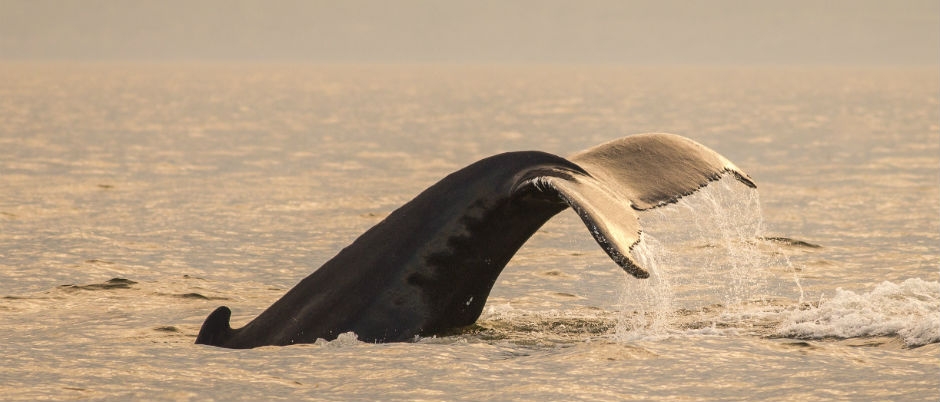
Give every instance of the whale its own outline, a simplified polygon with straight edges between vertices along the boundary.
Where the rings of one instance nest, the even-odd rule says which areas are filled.
[[[541,151],[508,152],[488,157],[444,177],[382,220],[289,290],[286,294],[241,328],[233,329],[230,323],[232,312],[227,306],[218,307],[204,320],[195,343],[237,349],[309,343],[334,339],[341,334],[351,332],[362,342],[400,342],[451,333],[475,323],[497,278],[518,249],[549,219],[570,207],[576,212],[597,244],[628,274],[641,279],[650,275],[631,255],[631,250],[642,238],[638,212],[674,203],[728,174],[750,188],[757,188],[753,180],[725,157],[693,140],[675,134],[653,133],[632,135],[610,141],[565,158]]]

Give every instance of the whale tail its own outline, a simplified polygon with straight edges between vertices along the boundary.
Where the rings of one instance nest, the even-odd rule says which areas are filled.
[[[203,344],[217,346],[223,346],[231,337],[234,332],[230,325],[231,310],[225,306],[221,306],[211,313],[204,322],[196,339],[196,344]]]
[[[344,332],[354,331],[360,340],[381,342],[410,340],[417,335],[437,334],[472,324],[477,319],[499,274],[523,243],[548,220],[568,207],[576,211],[600,247],[626,272],[641,279],[651,276],[630,253],[642,234],[638,212],[676,202],[724,176],[731,175],[749,187],[756,187],[747,175],[718,153],[692,140],[669,134],[640,134],[605,143],[568,158],[537,151],[510,152],[486,158],[448,175],[390,214],[317,269],[244,327],[233,330],[230,326],[231,311],[226,307],[217,308],[205,321],[195,343],[237,348],[315,342],[317,338],[332,339]]]
[[[566,177],[543,176],[535,179],[537,186],[553,188],[563,200],[576,211],[602,249],[628,273],[638,278],[646,278],[650,274],[635,262],[629,252],[640,240],[641,229],[636,212],[674,203],[729,173],[748,187],[757,188],[749,176],[721,155],[699,143],[678,135],[655,133],[629,136],[588,149],[569,158],[589,174]]]

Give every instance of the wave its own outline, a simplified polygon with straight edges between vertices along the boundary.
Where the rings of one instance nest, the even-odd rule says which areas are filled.
[[[790,312],[788,316],[784,316],[777,332],[780,336],[806,339],[821,338],[845,338],[887,336],[896,336],[902,339],[907,346],[913,347],[940,342],[940,282],[911,278],[899,284],[887,281],[876,286],[871,292],[859,293],[838,288],[833,298],[820,301],[817,306]]]

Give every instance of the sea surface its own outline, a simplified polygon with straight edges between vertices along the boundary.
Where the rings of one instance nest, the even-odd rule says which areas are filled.
[[[0,63],[0,400],[197,400],[880,400],[937,401],[940,397],[940,81],[937,68],[537,66],[49,63]],[[572,211],[562,212],[534,235],[503,271],[476,326],[456,335],[391,344],[364,344],[350,334],[316,344],[232,350],[193,344],[204,317],[221,304],[233,308],[233,326],[243,325],[383,217],[450,172],[486,156],[514,150],[541,150],[564,156],[615,138],[642,132],[671,132],[712,147],[752,176],[756,192],[725,178],[674,204],[642,213],[643,239],[633,252],[653,273],[646,281],[630,277],[604,254]]]

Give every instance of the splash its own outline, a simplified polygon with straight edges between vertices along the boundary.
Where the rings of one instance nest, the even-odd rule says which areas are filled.
[[[940,341],[940,282],[923,280],[919,278],[910,278],[899,284],[887,281],[876,286],[871,292],[859,293],[839,288],[832,298],[820,301],[817,306],[802,310],[791,311],[784,318],[778,330],[778,336],[802,338],[842,338],[884,336],[899,336],[907,346],[919,346]]]
[[[635,257],[651,274],[648,280],[625,279],[621,299],[621,315],[615,333],[619,340],[655,339],[678,334],[736,334],[745,331],[762,336],[816,339],[897,336],[910,348],[940,342],[940,282],[912,278],[899,283],[884,281],[869,292],[857,292],[838,288],[833,296],[806,304],[798,272],[778,245],[811,248],[820,246],[793,239],[764,236],[763,222],[757,192],[725,178],[673,205],[644,212],[641,216],[642,226],[648,229],[633,250]]]
[[[746,324],[741,321],[750,316],[745,307],[764,304],[784,291],[802,299],[798,277],[785,255],[763,236],[763,225],[758,192],[726,177],[675,204],[641,213],[642,227],[647,228],[633,252],[637,260],[652,273],[647,280],[625,279],[621,300],[621,316],[617,330],[617,338],[625,340],[666,336],[678,330],[717,331],[732,331]],[[768,268],[794,272],[793,282],[768,281]]]

